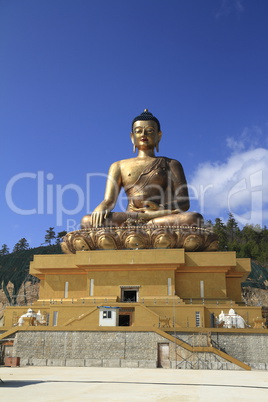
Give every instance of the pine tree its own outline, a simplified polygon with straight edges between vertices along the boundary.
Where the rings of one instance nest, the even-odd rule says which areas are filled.
[[[56,237],[56,235],[54,229],[54,227],[49,227],[48,231],[47,229],[46,232],[47,234],[45,236],[45,243],[49,243],[47,244],[51,245],[53,239],[54,241]]]
[[[29,249],[29,244],[25,238],[21,238],[15,245],[13,249],[13,252],[16,252]]]
[[[0,256],[6,255],[9,254],[9,249],[7,245],[5,244],[3,244],[1,249],[0,250]]]
[[[213,228],[214,234],[215,232],[218,236],[219,240],[219,250],[222,251],[226,251],[227,247],[227,234],[226,227],[220,218],[216,218],[215,220],[215,224]]]
[[[259,242],[261,235],[261,228],[258,226],[260,225],[245,225],[241,232],[242,243],[243,242],[247,242],[252,241]]]
[[[62,232],[58,232],[56,239],[56,244],[59,244],[61,240],[61,238],[65,236],[67,233],[67,231],[60,231]]]
[[[240,230],[238,226],[238,224],[234,218],[234,217],[232,213],[229,213],[229,217],[226,226],[227,236],[230,247],[232,247],[232,243],[233,243],[238,239]]]

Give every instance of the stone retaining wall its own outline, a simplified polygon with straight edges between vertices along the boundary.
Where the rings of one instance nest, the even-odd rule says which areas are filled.
[[[18,332],[15,339],[13,355],[21,358],[21,365],[31,364],[38,365],[97,366],[118,367],[130,364],[135,367],[156,367],[157,363],[157,342],[169,342],[157,334],[150,332],[90,332],[86,331],[72,332],[26,331],[28,332]]]
[[[211,342],[214,347],[223,351],[229,355],[249,365],[255,369],[268,370],[268,332],[265,334],[233,333],[227,332],[229,333],[218,332],[220,333],[211,332]],[[170,332],[170,334],[192,346],[209,346],[210,341],[207,335],[203,333],[202,334],[196,333],[176,333]]]
[[[226,333],[214,333],[211,337],[212,341],[213,341],[228,354],[248,364],[253,368],[257,369],[268,370],[268,334],[248,334]]]
[[[181,347],[177,346],[172,342],[154,332],[123,332],[55,331],[25,331],[16,333],[14,344],[13,355],[21,358],[21,365],[55,366],[116,367],[131,367],[154,368],[158,367],[158,343],[164,343],[169,344],[169,360],[168,364],[170,368],[193,369],[240,369],[240,367],[227,361],[214,353],[192,353]],[[268,361],[267,334],[229,334],[212,334],[211,339],[219,344],[230,355],[256,369],[268,369]],[[207,346],[207,337],[198,335],[198,342],[193,338],[193,334],[181,333],[176,333],[175,337],[195,346]]]

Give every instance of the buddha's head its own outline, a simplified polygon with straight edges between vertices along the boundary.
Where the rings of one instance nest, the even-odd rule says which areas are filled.
[[[158,145],[161,139],[162,133],[160,130],[160,124],[157,118],[150,113],[146,108],[143,113],[133,119],[132,125],[131,140],[133,144],[134,148],[134,153],[136,148],[143,150],[156,148],[158,152]]]

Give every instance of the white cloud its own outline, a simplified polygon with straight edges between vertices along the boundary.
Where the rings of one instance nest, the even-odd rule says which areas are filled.
[[[249,127],[245,127],[238,139],[236,139],[233,137],[228,137],[226,141],[227,147],[229,148],[235,153],[239,152],[245,149],[254,149],[258,147],[262,142],[263,132],[262,128],[256,125],[255,126]]]
[[[245,9],[243,3],[245,2],[242,0],[222,0],[221,3],[219,11],[216,14],[216,18],[219,18],[225,15],[227,15],[231,13],[232,12],[236,12],[237,14],[241,14]]]
[[[244,148],[245,147],[243,142],[242,140],[238,141],[236,140],[232,137],[228,137],[227,140],[227,145],[230,149],[240,151],[242,151]]]
[[[190,183],[190,194],[195,194],[198,199],[198,207],[200,212],[206,216],[211,216],[218,217],[229,212],[233,213],[239,224],[258,224],[263,226],[267,218],[268,202],[268,150],[264,148],[259,148],[244,150],[245,146],[241,140],[237,140],[230,141],[228,138],[227,145],[236,145],[236,149],[225,162],[219,162],[215,163],[209,162],[199,165]]]

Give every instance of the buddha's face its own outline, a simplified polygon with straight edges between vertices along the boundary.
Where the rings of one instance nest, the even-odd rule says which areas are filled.
[[[131,138],[132,142],[137,148],[142,150],[145,149],[153,149],[157,145],[161,138],[162,133],[158,130],[158,126],[157,123],[151,120],[147,120],[149,121],[136,121],[133,125],[133,131],[131,134]]]

